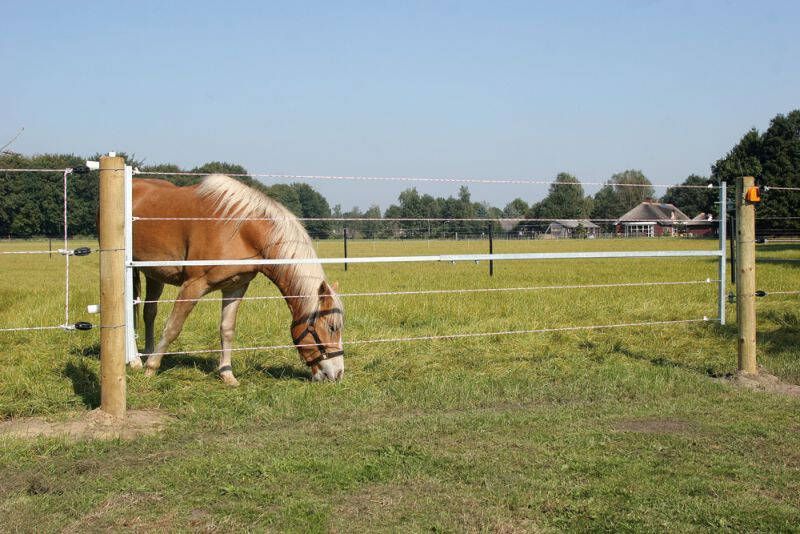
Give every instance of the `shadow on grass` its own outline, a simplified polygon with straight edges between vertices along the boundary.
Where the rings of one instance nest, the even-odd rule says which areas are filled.
[[[715,369],[708,367],[700,367],[689,365],[660,356],[653,357],[631,350],[626,347],[620,345],[614,348],[616,352],[629,358],[649,363],[654,366],[661,367],[669,367],[681,369],[695,373],[701,373],[713,377],[719,377],[720,373]]]
[[[174,368],[195,368],[205,373],[216,373],[218,366],[218,359],[215,358],[189,354],[173,354],[163,356],[160,367],[160,371],[165,371]]]
[[[288,364],[265,366],[258,363],[255,367],[256,370],[276,379],[285,380],[297,380],[306,381],[310,380],[310,373],[306,370],[301,370],[291,365],[286,365]]]
[[[95,359],[99,359],[100,355],[100,343],[96,343],[86,347],[74,347],[69,350],[69,354],[73,356],[86,357]]]
[[[768,330],[758,331],[758,343],[762,352],[771,356],[779,356],[788,360],[800,360],[800,314],[787,311],[768,311],[763,314],[763,318],[775,324],[778,327]]]
[[[100,383],[97,374],[84,362],[75,363],[69,362],[65,366],[62,374],[71,381],[74,393],[80,397],[82,401],[88,408],[93,409],[99,407],[100,403]]]

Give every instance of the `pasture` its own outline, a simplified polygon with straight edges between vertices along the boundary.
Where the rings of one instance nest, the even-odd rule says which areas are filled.
[[[157,378],[128,371],[129,407],[161,409],[175,418],[161,434],[132,440],[90,441],[0,439],[0,531],[104,530],[481,531],[626,530],[634,531],[747,530],[793,531],[800,522],[800,399],[734,388],[720,379],[736,370],[735,306],[728,305],[729,325],[703,323],[346,346],[345,377],[339,384],[311,384],[295,350],[237,352],[232,363],[242,386],[228,389],[216,378],[216,354],[166,356]],[[346,298],[345,341],[716,317],[716,283],[673,286],[549,289],[510,292]],[[338,281],[341,293],[462,288],[555,286],[717,279],[717,263],[711,258],[496,262],[492,279],[485,263],[357,265],[324,267],[330,281]],[[98,406],[98,332],[0,333],[0,419],[36,415],[60,418]],[[0,256],[0,328],[63,322],[63,257]],[[773,296],[758,300],[759,363],[787,382],[800,384],[800,309],[797,296]],[[674,239],[631,240],[495,241],[495,252],[715,248],[717,241]],[[289,313],[281,300],[245,301],[237,329],[237,347],[289,343]],[[800,265],[795,247],[768,244],[758,249],[758,289],[791,290],[800,288]],[[362,241],[350,241],[350,256],[486,252],[485,241]],[[171,351],[217,348],[219,302],[199,303]],[[98,302],[98,255],[72,259],[72,320],[99,320],[84,313],[86,305]],[[2,242],[0,251],[47,248],[46,242]],[[278,294],[262,276],[252,284],[248,296]],[[319,242],[320,256],[341,256],[341,242]],[[157,325],[162,325],[170,305],[161,305]]]

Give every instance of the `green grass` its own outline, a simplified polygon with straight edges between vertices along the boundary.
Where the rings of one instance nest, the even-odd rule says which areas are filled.
[[[229,390],[214,376],[215,355],[167,357],[157,378],[129,372],[129,406],[161,409],[176,418],[161,434],[132,441],[76,442],[58,439],[0,440],[0,531],[102,530],[479,531],[598,530],[658,531],[733,530],[798,531],[800,513],[800,399],[735,389],[711,378],[736,371],[736,328],[710,323],[405,343],[348,345],[345,378],[341,384],[312,384],[294,351],[245,352],[234,355],[234,370],[243,386]],[[346,299],[346,340],[716,317],[716,283],[690,285]],[[711,259],[496,262],[494,278],[488,278],[486,263],[363,265],[325,267],[330,281],[338,280],[341,292],[455,288],[509,287],[716,279],[717,266]],[[98,400],[97,332],[0,334],[0,418],[34,415],[60,418],[96,407]],[[0,256],[0,327],[63,323],[63,257]],[[797,296],[773,296],[758,300],[759,363],[788,382],[800,383],[800,313]],[[239,347],[287,343],[289,314],[281,301],[252,301],[242,305],[237,340]],[[496,242],[496,252],[640,249],[714,248],[713,241],[662,239]],[[350,255],[486,252],[486,242],[369,242],[351,241]],[[199,303],[173,349],[216,348],[219,303]],[[93,319],[82,310],[98,300],[97,255],[72,259],[72,319]],[[758,264],[758,288],[768,290],[800,289],[800,262],[774,261]],[[759,247],[759,259],[797,259],[796,249],[781,244]],[[264,278],[252,284],[249,295],[278,294]],[[0,243],[0,250],[42,248],[42,242]],[[320,255],[339,256],[341,243],[320,242]]]

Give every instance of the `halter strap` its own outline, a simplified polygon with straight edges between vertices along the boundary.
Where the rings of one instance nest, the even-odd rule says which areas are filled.
[[[310,367],[314,366],[324,360],[337,357],[343,357],[345,351],[341,350],[332,352],[328,352],[317,332],[314,324],[318,318],[337,313],[342,314],[342,310],[338,308],[333,308],[321,311],[317,310],[306,317],[297,320],[292,323],[291,329],[306,323],[306,328],[292,340],[295,345],[299,345],[306,336],[311,335],[315,342],[319,355],[311,361],[305,361],[306,365]]]

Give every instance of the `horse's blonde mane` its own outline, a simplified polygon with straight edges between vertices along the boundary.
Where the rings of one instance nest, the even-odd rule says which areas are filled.
[[[265,258],[278,258],[309,259],[317,257],[310,237],[297,217],[281,204],[268,196],[226,175],[214,174],[205,178],[198,186],[197,193],[202,197],[213,200],[215,208],[215,215],[224,218],[263,218],[271,228],[264,237],[265,242],[261,250]],[[287,295],[310,297],[299,299],[303,313],[312,313],[316,308],[319,301],[317,297],[320,286],[325,277],[321,263],[301,264],[275,265],[274,269],[277,276],[287,281],[290,287],[284,289]],[[341,303],[338,296],[333,294],[335,306],[341,308]]]

